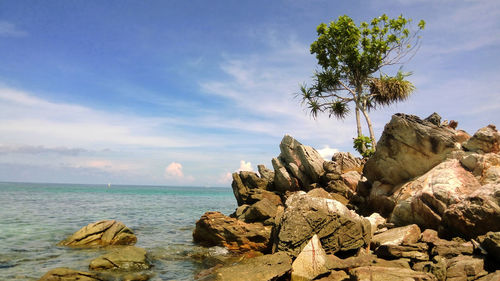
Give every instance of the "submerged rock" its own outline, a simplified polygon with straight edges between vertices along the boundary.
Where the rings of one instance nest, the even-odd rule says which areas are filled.
[[[41,281],[104,281],[100,278],[95,274],[87,272],[79,271],[67,268],[56,268],[49,271],[38,280]]]
[[[148,269],[152,266],[147,256],[147,254],[145,249],[133,246],[126,246],[113,249],[113,250],[108,253],[101,256],[91,261],[89,267],[92,270],[141,270]]]
[[[77,247],[96,246],[121,245],[133,245],[137,242],[137,238],[132,231],[121,222],[114,220],[103,220],[88,225],[79,230],[64,240],[58,243],[58,245],[65,246],[79,246]]]
[[[193,233],[193,238],[195,242],[205,246],[221,246],[225,247],[231,251],[238,252],[244,252],[252,250],[266,252],[269,248],[270,244],[271,228],[260,223],[246,223],[237,219],[226,216],[219,212],[206,212],[196,223],[195,229]]]
[[[369,221],[350,210],[341,203],[335,200],[321,198],[309,196],[303,192],[298,192],[290,195],[286,202],[286,208],[277,229],[277,237],[273,248],[278,251],[285,251],[289,253],[293,256],[297,256],[314,234],[317,234],[325,251],[330,254],[340,251],[346,251],[360,248],[368,245],[371,237],[371,226]]]

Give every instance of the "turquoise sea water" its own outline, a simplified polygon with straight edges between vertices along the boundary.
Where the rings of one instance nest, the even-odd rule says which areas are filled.
[[[138,238],[137,246],[145,248],[153,259],[154,265],[151,271],[154,280],[193,280],[195,275],[206,266],[199,259],[193,258],[208,250],[193,244],[192,233],[195,223],[205,211],[216,210],[228,215],[236,209],[236,203],[231,188],[172,187],[142,186],[120,186],[92,185],[16,183],[0,183],[0,280],[36,280],[49,270],[58,267],[67,267],[80,270],[87,270],[90,260],[102,254],[104,250],[88,249],[75,249],[55,246],[58,242],[87,224],[104,219],[115,219],[121,221],[135,232]]]

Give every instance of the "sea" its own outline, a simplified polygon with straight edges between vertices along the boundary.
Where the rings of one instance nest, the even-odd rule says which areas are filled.
[[[37,280],[52,268],[66,267],[87,272],[90,261],[104,253],[104,249],[79,249],[56,246],[57,243],[86,225],[100,220],[111,219],[120,221],[133,230],[138,239],[136,246],[145,248],[154,266],[146,273],[153,277],[149,280],[194,280],[197,274],[213,265],[209,257],[228,254],[221,247],[205,248],[192,243],[192,233],[196,222],[205,211],[219,211],[228,215],[236,209],[237,205],[230,187],[177,187],[171,186],[101,185],[26,183],[10,183],[0,182],[0,280]]]

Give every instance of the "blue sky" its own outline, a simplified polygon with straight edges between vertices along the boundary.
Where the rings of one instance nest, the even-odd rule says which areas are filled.
[[[182,185],[213,186],[230,186],[230,172],[242,169],[256,169],[257,164],[270,165],[271,158],[279,154],[278,143],[286,133],[326,154],[335,150],[352,151],[352,137],[356,135],[353,115],[342,122],[322,116],[312,120],[293,95],[301,83],[309,81],[316,66],[314,56],[309,53],[309,46],[315,39],[317,25],[347,14],[359,23],[385,13],[392,17],[402,14],[417,21],[423,18],[427,23],[420,50],[404,69],[415,72],[411,78],[417,89],[409,101],[371,113],[378,137],[393,113],[404,112],[425,117],[435,111],[445,119],[457,120],[460,128],[472,134],[479,128],[491,123],[500,125],[500,5],[495,1],[440,1],[424,0],[324,1],[320,0],[246,1],[49,1],[0,1],[0,181]]]

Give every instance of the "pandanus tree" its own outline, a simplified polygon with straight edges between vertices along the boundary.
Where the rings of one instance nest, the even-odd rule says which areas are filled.
[[[358,137],[355,141],[355,145],[363,156],[367,156],[374,151],[376,144],[372,123],[368,114],[371,110],[400,101],[406,100],[415,88],[411,82],[406,79],[411,73],[403,73],[400,67],[393,77],[385,73],[382,68],[394,69],[394,65],[403,64],[414,55],[419,46],[419,32],[424,29],[425,22],[421,20],[418,24],[416,30],[410,30],[412,21],[401,16],[390,20],[386,14],[373,19],[370,23],[364,22],[357,26],[351,18],[345,15],[340,17],[329,24],[321,23],[317,28],[318,39],[312,43],[310,48],[311,54],[315,54],[320,68],[313,75],[313,81],[310,87],[305,84],[301,86],[300,96],[314,118],[322,112],[343,120],[350,112],[350,104],[354,106]],[[363,136],[361,122],[361,113],[365,119],[370,135],[369,139]],[[370,142],[372,150],[366,147]]]

